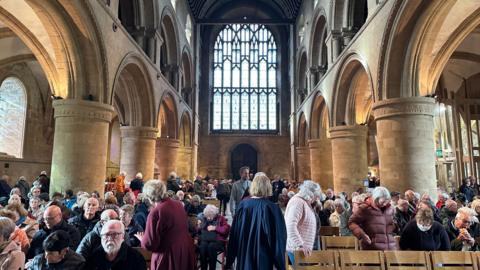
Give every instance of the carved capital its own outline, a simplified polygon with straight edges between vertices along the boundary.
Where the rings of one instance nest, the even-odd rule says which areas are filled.
[[[378,120],[384,118],[399,116],[410,115],[424,115],[433,117],[434,113],[434,107],[435,101],[433,98],[423,97],[412,97],[408,98],[397,98],[384,100],[377,102],[373,105],[373,111],[375,119]]]
[[[131,137],[137,138],[152,139],[152,140],[157,138],[157,134],[158,130],[157,128],[147,127],[139,127],[123,126],[125,127],[120,127],[121,135],[122,138],[133,138]]]
[[[330,128],[330,137],[332,140],[340,138],[364,137],[366,137],[367,136],[368,128],[367,126],[359,125],[352,125],[350,126],[338,126]]]
[[[102,121],[110,123],[111,121],[114,108],[110,105],[105,104],[93,101],[78,100],[72,99],[67,99],[63,100],[53,100],[54,116],[55,119],[63,117],[76,118],[83,118],[89,120],[98,121]]]
[[[175,139],[165,138],[157,138],[156,141],[156,146],[159,147],[165,147],[178,148],[180,144],[179,140]]]

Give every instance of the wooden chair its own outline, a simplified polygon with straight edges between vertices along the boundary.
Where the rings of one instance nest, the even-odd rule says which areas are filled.
[[[431,270],[431,264],[428,252],[418,251],[384,251],[386,266],[386,270]]]
[[[134,249],[140,253],[144,258],[147,266],[147,269],[150,269],[151,264],[151,260],[152,252],[149,251],[140,247],[134,247]]]
[[[319,232],[320,236],[339,236],[339,227],[325,226],[321,226]]]
[[[338,255],[336,251],[332,250],[328,250],[316,251],[312,251],[311,256],[307,257],[304,256],[302,251],[294,251],[294,264],[293,269],[298,270],[335,270],[339,269],[338,259]]]
[[[430,255],[432,262],[433,270],[479,270],[478,266],[476,256],[473,252],[451,251],[435,251],[430,253]]]
[[[359,248],[359,243],[356,237],[352,236],[322,236],[321,238],[322,246],[322,250],[337,249],[343,249],[358,250]]]
[[[383,252],[379,251],[357,251],[344,250],[340,251],[339,250],[340,264],[342,270],[385,270]]]

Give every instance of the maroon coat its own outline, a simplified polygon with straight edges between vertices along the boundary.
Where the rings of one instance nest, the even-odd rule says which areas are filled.
[[[141,246],[146,249],[153,252],[152,256],[151,267],[152,270],[188,270],[195,269],[195,254],[193,242],[188,231],[188,221],[187,216],[181,203],[167,198],[160,203],[149,213],[146,224],[145,234],[141,242]]]
[[[394,215],[394,209],[390,206],[383,210],[373,206],[372,205],[371,199],[368,199],[359,206],[357,211],[353,213],[349,220],[348,225],[349,228],[356,237],[361,240],[362,249],[367,250],[396,250],[397,248],[393,233],[396,227],[395,227],[393,219]],[[363,239],[367,234],[371,240],[371,244],[366,243]]]

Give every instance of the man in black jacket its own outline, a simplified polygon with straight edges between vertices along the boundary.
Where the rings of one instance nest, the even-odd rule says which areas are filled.
[[[43,247],[43,241],[52,233],[59,230],[62,230],[67,232],[70,238],[70,242],[69,247],[75,250],[80,242],[80,234],[77,228],[69,224],[62,219],[62,211],[57,205],[53,205],[48,207],[45,211],[43,216],[44,220],[44,224],[43,228],[38,231],[34,236],[32,240],[30,248],[27,255],[27,259],[31,259],[35,256],[44,252]]]
[[[95,198],[92,197],[87,199],[85,203],[83,208],[83,212],[69,219],[68,223],[75,226],[79,231],[82,238],[89,232],[93,229],[96,224],[100,219],[100,215],[98,211],[99,209],[99,201]]]
[[[125,228],[122,222],[117,220],[111,220],[105,223],[101,231],[101,245],[94,250],[92,256],[87,261],[87,269],[98,270],[146,270],[147,268],[145,260],[141,254],[124,243]]]

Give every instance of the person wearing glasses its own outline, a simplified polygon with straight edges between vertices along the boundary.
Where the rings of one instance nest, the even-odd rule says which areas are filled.
[[[80,233],[77,228],[72,225],[68,224],[62,217],[62,212],[59,206],[53,205],[48,207],[45,211],[43,215],[43,220],[44,224],[41,224],[41,229],[35,233],[35,234],[30,245],[30,248],[27,254],[27,259],[30,259],[44,252],[43,247],[43,241],[52,233],[58,230],[66,231],[69,234],[70,240],[69,248],[76,249],[80,241]]]
[[[108,220],[103,226],[101,230],[101,245],[94,250],[89,260],[87,260],[87,265],[86,269],[97,270],[146,270],[147,268],[145,260],[139,252],[130,247],[124,242],[125,230],[124,224],[118,220]]]
[[[459,208],[455,219],[449,222],[445,226],[445,228],[449,237],[452,251],[478,251],[478,243],[476,243],[475,238],[479,237],[480,235],[475,235],[469,230],[474,221],[475,217],[475,210],[465,207],[461,207],[463,208]]]

